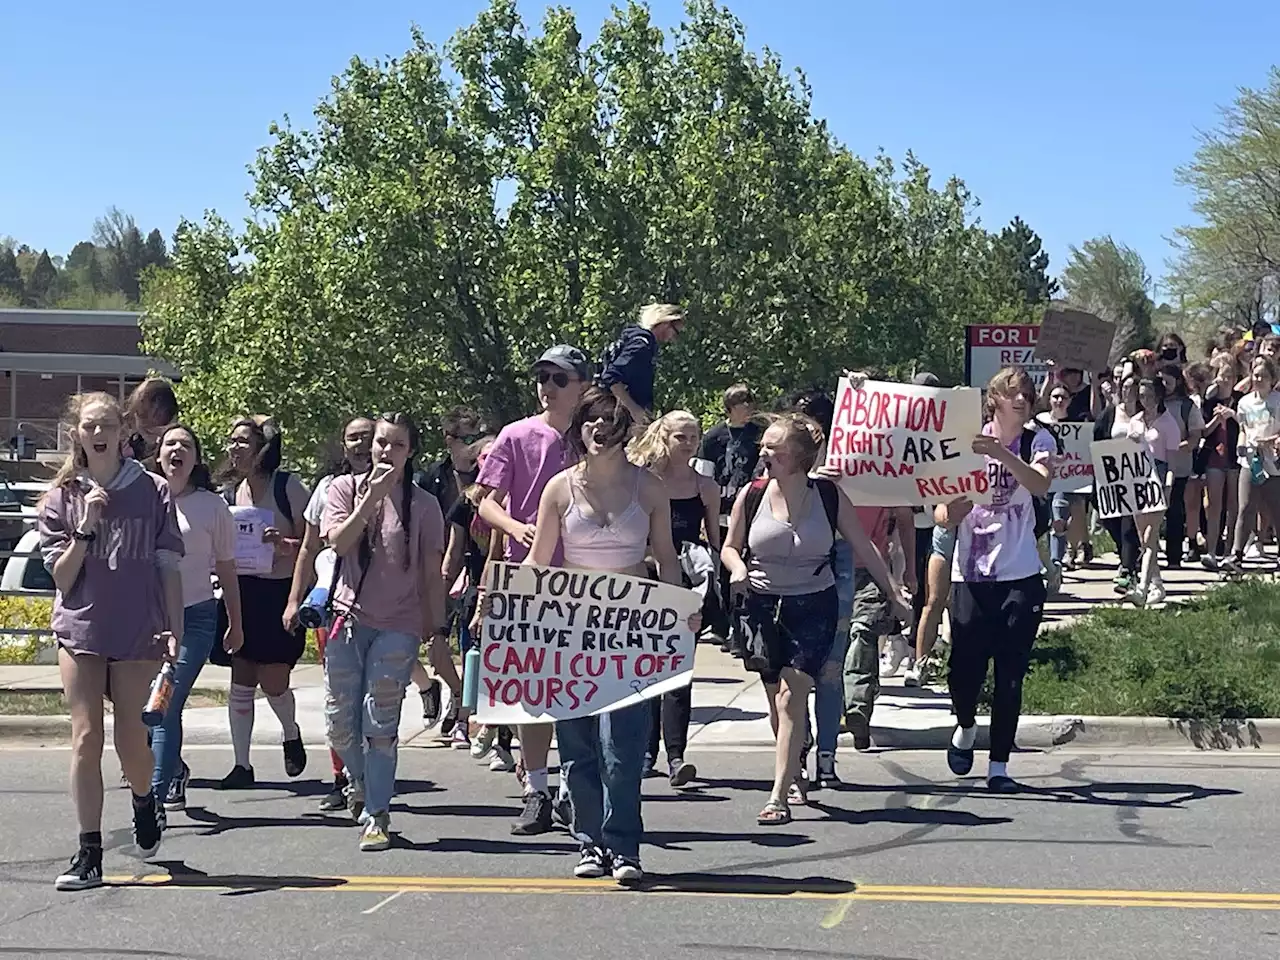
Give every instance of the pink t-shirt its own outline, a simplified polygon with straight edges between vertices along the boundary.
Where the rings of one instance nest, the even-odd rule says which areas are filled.
[[[214,596],[211,573],[216,562],[234,561],[235,525],[228,505],[222,497],[208,490],[193,490],[173,499],[179,529],[184,543],[184,554],[179,566],[182,582],[184,607],[211,600]]]
[[[564,436],[549,425],[539,416],[533,416],[509,425],[503,429],[490,449],[477,480],[480,485],[499,491],[508,497],[507,509],[511,517],[518,522],[533,524],[536,520],[541,496],[548,482],[568,465],[568,451]],[[528,548],[507,537],[506,554],[509,561],[520,562],[527,556]],[[559,566],[563,561],[563,548],[558,543],[551,563]]]
[[[367,528],[373,546],[371,565],[354,607],[358,623],[375,629],[399,632],[422,638],[424,626],[424,584],[428,571],[438,577],[444,548],[444,521],[436,498],[414,484],[410,506],[410,537],[406,545],[401,511],[402,495],[398,488],[384,498]],[[347,475],[335,478],[330,486],[321,524],[321,536],[327,539],[349,518],[354,508],[356,483],[364,478]],[[358,544],[342,557],[342,567],[334,601],[336,609],[350,611],[356,588],[362,576]]]
[[[1168,463],[1172,454],[1177,452],[1181,442],[1181,431],[1177,421],[1168,408],[1148,425],[1148,414],[1140,412],[1129,421],[1129,436],[1139,440],[1145,440],[1149,447],[1154,460]]]
[[[855,508],[856,515],[867,536],[887,561],[888,555],[888,527],[891,512],[889,508],[860,506]],[[864,563],[860,559],[856,561],[856,567],[865,567]]]

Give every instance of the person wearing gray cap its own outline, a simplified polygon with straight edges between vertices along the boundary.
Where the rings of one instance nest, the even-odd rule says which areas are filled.
[[[585,354],[574,346],[559,344],[545,351],[532,367],[541,412],[503,428],[490,449],[476,482],[486,492],[478,507],[480,518],[505,536],[507,561],[519,563],[525,558],[533,541],[539,503],[548,481],[572,462],[565,436],[591,377],[590,364]],[[554,728],[549,724],[520,726],[521,757],[525,771],[525,807],[521,816],[512,827],[512,834],[528,836],[551,831],[553,803],[549,789],[547,763]],[[567,798],[563,797],[557,807],[562,820],[567,819]],[[558,546],[552,563],[559,566],[564,560]],[[483,587],[478,602],[483,609]]]

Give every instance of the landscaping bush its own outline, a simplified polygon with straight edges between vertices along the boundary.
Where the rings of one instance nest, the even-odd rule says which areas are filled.
[[[52,611],[52,601],[46,598],[5,596],[0,598],[0,664],[32,664],[36,662],[38,650],[51,639],[47,636],[6,634],[5,629],[49,629]]]
[[[1024,713],[1098,715],[1134,715],[1206,720],[1280,717],[1280,585],[1252,578],[1242,582],[1217,586],[1186,602],[1158,610],[1103,608],[1062,628],[1043,631],[1033,650],[1031,668],[1024,682]]]

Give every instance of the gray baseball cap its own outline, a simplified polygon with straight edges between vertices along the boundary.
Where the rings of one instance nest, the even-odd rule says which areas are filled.
[[[934,374],[930,372],[919,372],[912,378],[912,384],[917,386],[932,387],[939,387],[941,384],[940,379]]]
[[[576,377],[584,382],[590,379],[590,363],[586,355],[579,349],[570,345],[560,344],[547,349],[534,365],[535,368],[541,366],[552,366]]]

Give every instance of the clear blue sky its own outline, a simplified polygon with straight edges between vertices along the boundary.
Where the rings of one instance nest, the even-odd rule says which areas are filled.
[[[1239,86],[1262,86],[1273,59],[1280,60],[1280,4],[1273,0],[1090,0],[1044,4],[985,1],[737,0],[729,5],[746,24],[751,47],[769,46],[811,79],[817,113],[828,118],[835,134],[863,156],[882,148],[898,159],[910,148],[940,177],[958,174],[980,198],[983,223],[992,228],[1019,214],[1043,236],[1056,274],[1070,245],[1106,232],[1138,249],[1158,280],[1170,253],[1166,238],[1190,217],[1189,196],[1174,183],[1174,168],[1194,153],[1196,130],[1212,126]],[[132,214],[144,230],[157,226],[169,237],[180,216],[196,217],[210,207],[239,222],[247,210],[245,166],[267,139],[267,125],[286,113],[301,122],[351,56],[395,55],[406,49],[411,21],[440,44],[484,6],[483,0],[393,0],[364,4],[323,0],[227,0],[214,4],[60,2],[7,3],[0,20],[6,40],[0,74],[8,108],[0,145],[0,234],[65,255],[110,204]],[[583,33],[593,37],[610,4],[598,0],[574,0]],[[677,0],[654,0],[655,17],[665,26],[676,22],[682,9]],[[536,24],[545,3],[521,2],[522,12]]]

